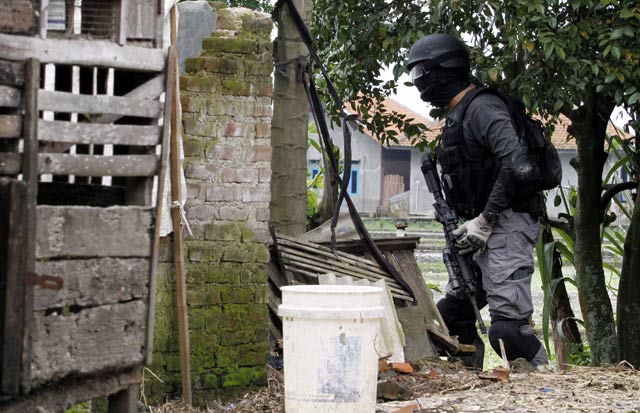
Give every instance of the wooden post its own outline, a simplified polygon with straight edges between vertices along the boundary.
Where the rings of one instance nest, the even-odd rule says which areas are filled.
[[[38,159],[38,121],[39,117],[38,102],[38,94],[40,83],[40,63],[34,59],[27,60],[25,75],[25,115],[23,133],[24,147],[23,178],[27,186],[27,218],[26,225],[27,241],[24,252],[25,256],[25,272],[35,272],[35,249],[37,217]],[[22,391],[26,393],[30,390],[31,352],[31,329],[33,313],[33,286],[25,285],[23,303],[25,311],[24,318],[24,328],[21,361],[22,368],[20,386]]]
[[[25,310],[23,301],[24,291],[24,279],[20,276],[25,270],[25,256],[24,251],[27,240],[27,235],[23,230],[27,221],[27,194],[25,182],[12,179],[0,178],[0,293],[0,358],[0,394],[17,394],[19,390],[21,365],[22,343]]]
[[[171,133],[170,160],[172,199],[171,213],[173,228],[174,260],[176,275],[176,296],[181,366],[182,392],[184,402],[191,406],[192,400],[190,366],[190,353],[189,330],[186,296],[186,284],[184,266],[184,255],[181,220],[182,197],[181,190],[181,177],[182,165],[180,157],[179,138],[178,100],[177,75],[178,70],[177,53],[174,53],[170,64],[175,80],[172,86],[174,90],[171,108]],[[175,51],[176,41],[176,6],[174,5],[171,11],[171,44]]]

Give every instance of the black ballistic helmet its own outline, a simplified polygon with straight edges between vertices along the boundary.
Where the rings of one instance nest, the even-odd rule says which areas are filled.
[[[420,62],[425,62],[426,70],[439,66],[446,68],[469,68],[469,54],[464,44],[457,38],[448,34],[437,33],[423,37],[414,43],[409,52],[409,60],[406,68],[410,70]]]

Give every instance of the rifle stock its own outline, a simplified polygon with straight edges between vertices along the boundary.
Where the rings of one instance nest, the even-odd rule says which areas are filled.
[[[477,304],[475,281],[479,275],[471,262],[471,256],[464,256],[459,254],[458,248],[455,244],[455,238],[452,233],[458,227],[458,218],[456,213],[448,204],[444,197],[441,184],[434,161],[431,158],[428,150],[422,160],[421,169],[425,179],[428,189],[434,198],[434,204],[436,220],[442,224],[445,236],[446,246],[442,251],[443,257],[443,261],[448,271],[450,288],[455,291],[461,288],[464,294],[470,302],[472,306],[482,334],[486,334],[486,328]]]

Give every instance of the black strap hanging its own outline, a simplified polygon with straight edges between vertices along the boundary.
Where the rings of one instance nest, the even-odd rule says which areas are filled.
[[[344,143],[344,169],[343,177],[339,177],[339,162],[335,155],[334,148],[326,121],[324,109],[309,69],[302,79],[319,133],[324,143],[331,167],[335,174],[340,190],[338,199],[331,222],[331,249],[337,253],[335,231],[342,202],[346,202],[351,219],[360,238],[369,252],[378,264],[383,268],[415,298],[415,294],[411,288],[403,279],[397,270],[387,259],[378,248],[365,226],[348,192],[349,183],[351,172],[351,127],[355,128],[356,115],[348,114],[344,109],[344,103],[341,99],[322,62],[314,49],[310,33],[292,0],[280,0],[276,3],[274,13],[277,13],[283,2],[287,3],[292,19],[298,30],[302,39],[325,79],[329,93],[340,111]]]

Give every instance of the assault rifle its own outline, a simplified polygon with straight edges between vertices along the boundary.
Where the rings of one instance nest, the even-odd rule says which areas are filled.
[[[440,179],[434,162],[430,156],[428,149],[422,161],[421,167],[428,189],[434,198],[435,217],[443,226],[446,241],[446,245],[442,252],[443,260],[449,275],[449,287],[454,291],[461,289],[472,305],[481,332],[485,335],[487,330],[477,305],[475,281],[479,275],[472,261],[471,255],[464,256],[459,254],[458,248],[455,243],[455,238],[451,233],[457,228],[459,219],[456,213],[448,204],[444,198]]]

